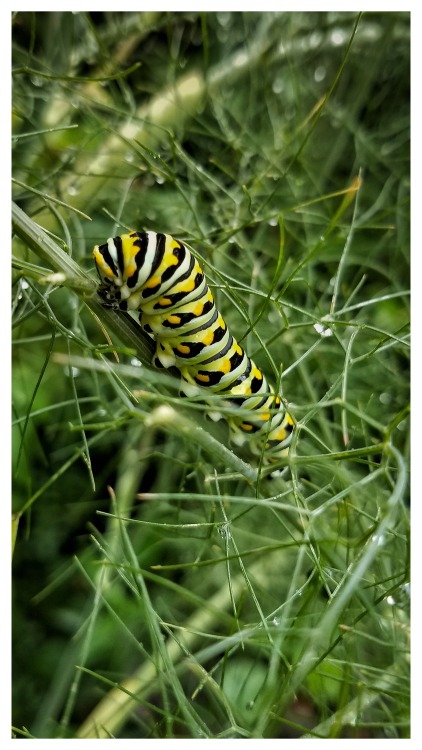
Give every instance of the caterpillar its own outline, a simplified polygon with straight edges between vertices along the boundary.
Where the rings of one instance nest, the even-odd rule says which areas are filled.
[[[265,376],[232,335],[217,307],[199,263],[185,244],[169,235],[161,233],[136,231],[106,240],[104,244],[94,246],[93,255],[100,281],[98,291],[103,304],[136,314],[142,329],[156,341],[155,366],[165,368],[176,367],[181,377],[181,389],[185,395],[198,394],[198,387],[203,391],[206,402],[206,391],[226,395],[242,411],[227,418],[232,442],[240,446],[250,436],[249,444],[252,452],[259,455],[263,450],[265,463],[272,463],[287,455],[293,432],[294,424],[279,395],[272,392]]]

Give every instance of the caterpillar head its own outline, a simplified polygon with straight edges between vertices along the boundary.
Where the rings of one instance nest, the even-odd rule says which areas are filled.
[[[93,256],[100,281],[100,285],[98,289],[98,293],[105,305],[115,307],[120,306],[121,294],[120,288],[123,282],[123,278],[121,268],[121,262],[119,262],[119,244],[120,238],[109,238],[105,244],[94,246]]]

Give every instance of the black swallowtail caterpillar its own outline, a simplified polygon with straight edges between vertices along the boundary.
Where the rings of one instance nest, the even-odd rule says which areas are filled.
[[[154,365],[166,368],[174,366],[180,371],[183,392],[187,395],[198,392],[198,386],[215,393],[236,395],[233,403],[242,408],[240,414],[228,418],[232,442],[243,444],[246,435],[253,435],[249,442],[252,452],[259,454],[264,447],[266,463],[287,455],[294,424],[280,397],[272,392],[264,375],[232,335],[217,308],[203,272],[189,249],[181,242],[166,234],[151,232],[133,232],[113,238],[94,248],[93,255],[101,283],[98,290],[104,304],[128,311],[137,311],[141,327],[157,342]]]

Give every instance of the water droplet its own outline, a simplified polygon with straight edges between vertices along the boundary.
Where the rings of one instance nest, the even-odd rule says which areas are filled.
[[[230,26],[232,18],[231,20],[231,18],[232,14],[229,12],[218,12],[217,15],[217,19],[220,25],[224,27]]]
[[[285,108],[284,113],[284,119],[287,120],[293,120],[295,119],[297,115],[297,111],[295,106],[290,106]]]
[[[372,536],[372,542],[376,544],[378,545],[376,546],[383,546],[385,542],[385,538],[383,534],[379,535],[376,533]]]
[[[336,29],[332,31],[331,36],[331,41],[334,46],[339,46],[345,43],[347,36],[345,32],[341,29]]]
[[[314,74],[314,78],[316,82],[320,82],[324,80],[326,76],[326,67],[321,65],[316,68]]]
[[[219,527],[218,531],[221,537],[226,539],[230,539],[231,535],[228,524],[224,524]]]
[[[394,142],[382,144],[380,150],[380,154],[383,156],[388,156],[395,151],[397,147],[395,141],[392,141]]]
[[[32,75],[30,78],[30,79],[34,86],[41,87],[44,85],[44,81],[43,78],[37,75]]]
[[[314,49],[320,45],[322,41],[322,35],[320,32],[316,31],[310,35],[309,44],[310,48]]]
[[[272,89],[275,94],[279,94],[280,93],[284,90],[285,86],[284,81],[281,77],[279,77],[274,80],[272,87]]]
[[[315,329],[317,333],[319,333],[321,337],[329,337],[333,335],[333,334],[332,330],[328,327],[327,327],[320,323],[315,323],[314,325],[314,329]]]

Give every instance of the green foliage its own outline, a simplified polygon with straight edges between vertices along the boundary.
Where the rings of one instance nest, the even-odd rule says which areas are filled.
[[[409,438],[409,13],[105,13],[15,13],[13,17],[13,168],[14,172],[13,321],[13,506],[16,535],[13,594],[14,648],[13,724],[16,736],[158,738],[409,737],[409,529],[407,485]],[[164,231],[189,243],[198,255],[229,326],[288,401],[298,426],[288,461],[271,478],[246,451],[237,455],[228,446],[225,424],[209,422],[200,399],[179,399],[177,377],[151,369],[151,345],[123,315],[101,308],[95,296],[92,245],[127,229]]]

